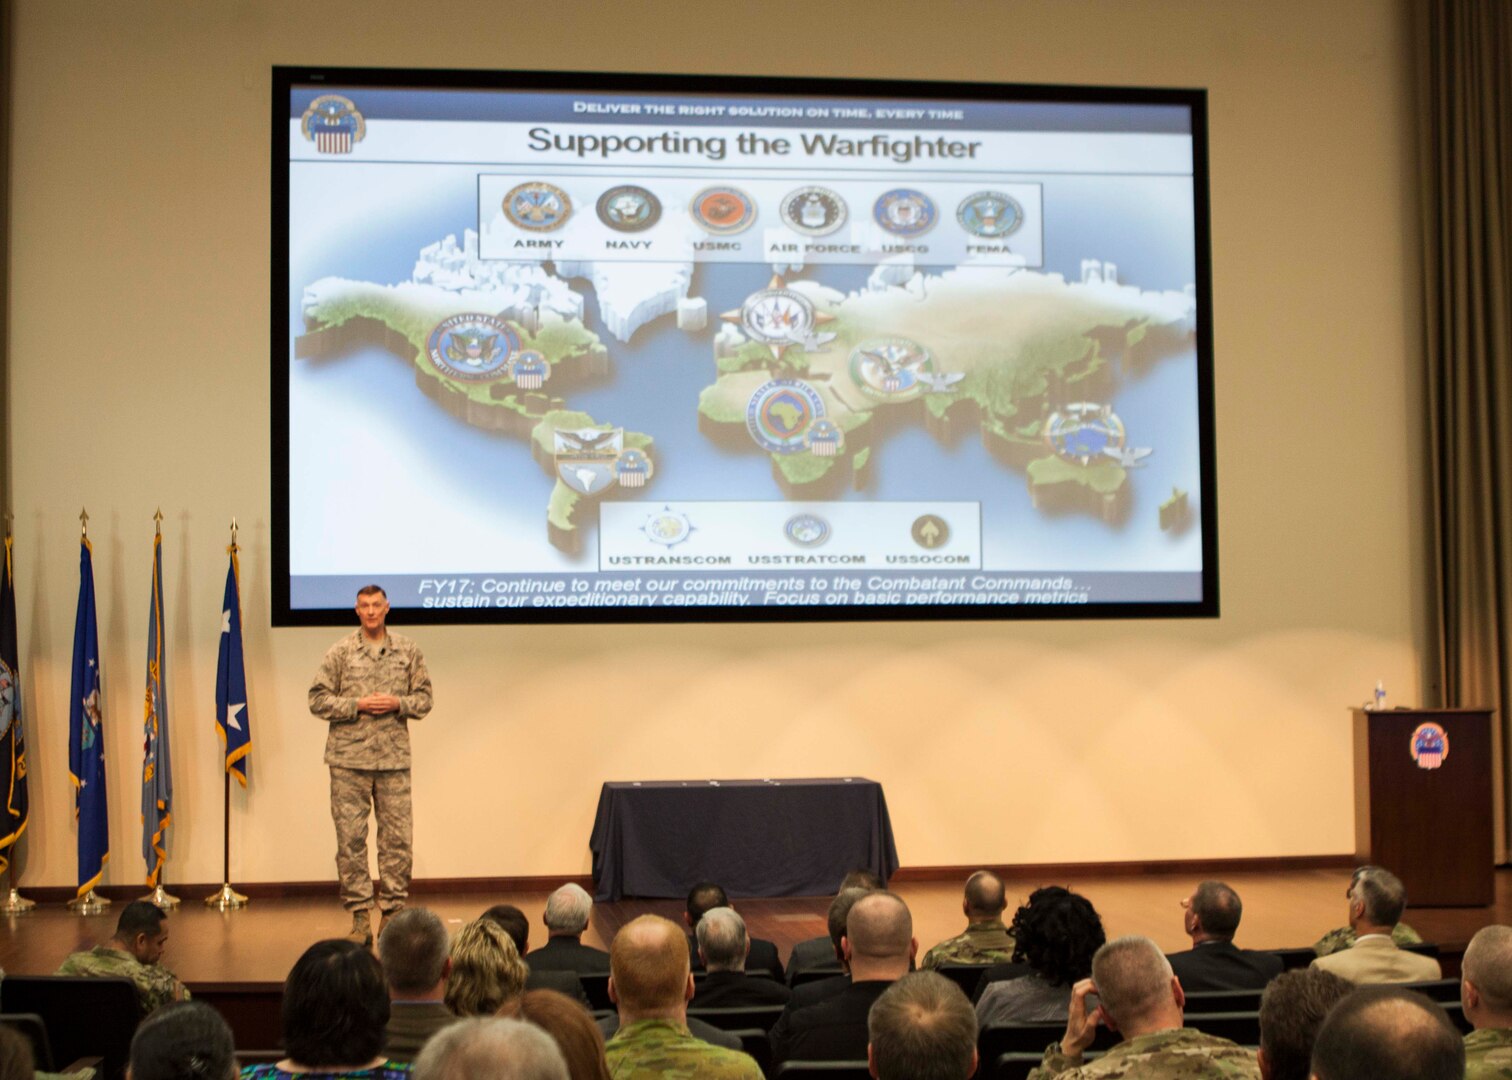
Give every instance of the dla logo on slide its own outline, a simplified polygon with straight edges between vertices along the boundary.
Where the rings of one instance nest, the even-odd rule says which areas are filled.
[[[301,132],[306,139],[314,142],[317,152],[328,154],[351,154],[354,145],[365,137],[365,120],[352,101],[341,95],[330,94],[316,97],[301,116]]]
[[[1436,769],[1442,766],[1449,752],[1449,738],[1444,728],[1435,722],[1427,722],[1418,726],[1412,733],[1410,747],[1411,757],[1421,769]]]
[[[616,463],[623,450],[623,429],[602,430],[587,428],[578,430],[558,429],[553,432],[557,476],[572,490],[583,495],[599,496],[616,484]]]

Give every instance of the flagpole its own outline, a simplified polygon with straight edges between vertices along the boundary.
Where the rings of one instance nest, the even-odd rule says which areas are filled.
[[[66,906],[72,913],[82,916],[88,916],[102,913],[111,906],[111,900],[99,895],[92,886],[86,893],[68,902]],[[80,520],[81,526],[81,543],[87,544],[87,525],[88,517],[86,509],[81,508]]]
[[[222,911],[239,909],[248,905],[248,898],[234,890],[230,882],[230,767],[224,767],[223,782],[223,882],[219,890],[205,899],[206,906]],[[234,558],[239,549],[237,543],[238,528],[236,520],[233,516],[230,526],[231,543],[228,552]]]
[[[167,857],[166,852],[167,846],[166,833],[163,838],[163,858],[156,875],[156,885],[152,892],[140,899],[153,904],[164,911],[171,911],[180,905],[180,899],[168,893],[165,887]],[[154,514],[155,530],[155,565],[157,557],[156,552],[161,541],[163,516],[159,507]],[[166,739],[166,730],[162,736]],[[161,634],[161,625],[158,630]]]
[[[20,839],[19,834],[9,848],[8,862],[9,889],[7,898],[0,904],[0,915],[7,916],[25,915],[30,913],[36,908],[36,902],[21,896],[16,883],[16,862]],[[13,514],[8,509],[3,514],[5,553],[8,560],[13,536]],[[14,689],[18,706],[20,701],[20,687],[18,683]]]

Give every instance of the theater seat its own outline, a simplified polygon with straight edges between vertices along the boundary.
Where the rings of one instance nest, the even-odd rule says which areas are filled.
[[[773,1074],[774,1080],[871,1080],[867,1061],[825,1062],[789,1060],[778,1066]]]
[[[102,1058],[100,1075],[105,1080],[113,1080],[123,1074],[127,1064],[131,1039],[141,1019],[141,1005],[135,987],[129,979],[73,976],[7,976],[0,983],[0,1012],[38,1014],[45,1023],[55,1062],[65,1063],[88,1057]]]

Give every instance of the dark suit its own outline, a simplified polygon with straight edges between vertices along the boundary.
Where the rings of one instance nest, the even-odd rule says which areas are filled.
[[[1229,941],[1203,941],[1190,950],[1169,955],[1168,959],[1184,990],[1190,992],[1262,989],[1282,971],[1282,960],[1273,954],[1239,949]]]
[[[815,1061],[866,1061],[868,1040],[867,1019],[871,1006],[892,983],[888,980],[871,980],[855,983],[828,1000],[800,1010],[785,1012],[770,1034],[774,1063],[792,1060]]]
[[[752,976],[742,972],[722,971],[709,973],[696,983],[695,996],[690,1006],[694,1008],[726,1008],[786,1005],[793,993],[779,982],[764,976]]]
[[[797,943],[791,951],[786,969],[786,977],[790,985],[795,972],[820,967],[837,966],[839,962],[836,958],[833,941],[827,936],[822,936]]]
[[[743,1045],[739,1036],[722,1030],[696,1018],[688,1018],[687,1023],[690,1033],[701,1041],[733,1050],[741,1050]],[[620,1023],[619,1016],[615,1014],[598,1019],[595,1022],[606,1042],[618,1031]]]
[[[783,971],[778,950],[774,943],[763,939],[749,938],[750,947],[745,966],[745,970],[752,973],[762,971],[771,973],[772,977],[779,980],[783,978]],[[696,936],[689,935],[690,964],[692,971],[703,971],[704,966],[698,954]]]
[[[528,953],[524,959],[532,971],[570,971],[582,974],[608,974],[610,970],[610,958],[608,953],[592,947],[583,945],[575,938],[567,935],[554,935],[549,938],[546,944]]]
[[[541,989],[552,990],[562,993],[576,1001],[586,1004],[587,998],[578,974],[573,971],[544,969],[537,970],[527,964],[530,968],[525,984],[526,991]]]

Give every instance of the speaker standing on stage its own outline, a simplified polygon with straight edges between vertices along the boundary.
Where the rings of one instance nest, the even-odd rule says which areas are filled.
[[[422,653],[410,639],[385,629],[389,605],[383,588],[371,584],[358,591],[356,609],[361,627],[329,648],[308,694],[311,713],[330,723],[325,754],[331,777],[331,807],[337,838],[337,865],[343,903],[353,916],[351,939],[368,943],[372,940],[371,910],[375,897],[366,854],[369,810],[376,816],[379,875],[378,907],[386,917],[404,907],[412,866],[412,825],[408,720],[424,718],[432,707],[432,689]]]

